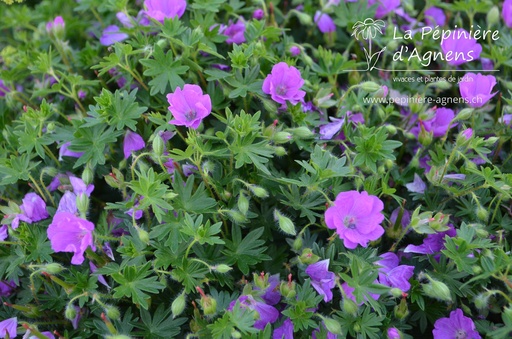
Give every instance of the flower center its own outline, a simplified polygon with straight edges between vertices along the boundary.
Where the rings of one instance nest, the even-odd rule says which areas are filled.
[[[185,119],[186,117],[187,121],[191,121],[195,119],[197,115],[198,114],[194,111],[192,110],[185,112]]]
[[[457,339],[465,339],[467,338],[467,334],[466,331],[462,330],[457,330],[455,337]]]
[[[286,94],[287,89],[285,85],[279,85],[278,87],[277,85],[276,92],[278,95],[282,95]]]
[[[345,226],[346,227],[350,229],[356,229],[356,218],[352,216],[347,216],[346,218],[345,216],[344,222],[343,222]]]

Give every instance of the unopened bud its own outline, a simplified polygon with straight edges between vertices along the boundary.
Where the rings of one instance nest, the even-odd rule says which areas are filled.
[[[231,338],[236,339],[240,339],[242,338],[242,334],[240,332],[233,328],[231,332]]]
[[[433,139],[433,133],[429,132],[428,132],[422,127],[420,132],[419,135],[418,139],[421,144],[426,147],[430,145]]]
[[[291,235],[296,235],[295,225],[293,223],[291,219],[285,216],[280,212],[276,209],[274,211],[274,218],[275,220],[278,224],[280,229],[285,233]]]
[[[487,210],[483,207],[479,205],[476,210],[476,214],[479,220],[485,222],[488,220],[489,214]]]
[[[305,248],[299,258],[300,262],[304,264],[311,264],[315,263],[319,260],[319,256],[316,255],[311,252],[313,251],[309,248]]]
[[[465,108],[459,112],[455,118],[455,120],[461,121],[462,120],[468,120],[472,115],[474,111],[474,109],[472,108]]]
[[[154,138],[152,143],[152,147],[154,152],[157,156],[161,156],[163,154],[164,148],[164,142],[162,138],[159,134],[156,134]]]
[[[341,326],[339,322],[331,318],[325,318],[324,316],[323,321],[323,322],[327,330],[332,333],[338,335],[342,335],[342,331]]]
[[[149,237],[149,233],[143,229],[141,228],[137,228],[138,233],[139,237],[139,238],[144,244],[148,244],[150,239]]]
[[[47,129],[46,127],[47,132],[53,132],[55,130],[55,126],[56,127],[54,122],[50,122],[49,124],[48,122]]]
[[[94,173],[92,169],[91,169],[89,165],[87,165],[84,170],[82,174],[82,179],[86,186],[92,183],[94,179]]]
[[[435,280],[429,277],[430,282],[421,286],[423,287],[423,292],[428,296],[442,301],[451,302],[452,300],[451,294],[449,289],[446,284],[440,281]]]
[[[52,274],[57,274],[63,270],[64,269],[60,264],[56,263],[52,263],[45,265],[43,269],[46,272]]]
[[[487,309],[489,302],[489,295],[486,293],[481,293],[474,298],[474,303],[476,308],[481,311]]]
[[[296,128],[295,128],[291,130],[293,136],[301,139],[305,139],[314,137],[314,133],[308,128],[304,126]]]
[[[344,311],[348,314],[355,316],[357,315],[358,309],[359,308],[357,304],[351,299],[347,297],[345,297],[344,296],[342,305],[343,311]]]
[[[397,305],[395,306],[394,310],[394,314],[397,319],[402,320],[408,316],[409,314],[408,306],[407,303],[406,298],[402,298],[401,302]]]
[[[276,144],[280,144],[289,142],[290,141],[292,136],[290,133],[282,131],[275,133],[274,137],[273,135],[273,140]]]
[[[226,273],[233,269],[229,266],[225,264],[220,264],[214,267],[215,271],[219,272],[220,273]]]
[[[202,296],[200,302],[202,308],[205,315],[212,315],[216,313],[217,302],[213,297],[209,296]]]
[[[80,193],[76,198],[76,203],[78,211],[82,214],[86,214],[88,210],[89,206],[89,197],[84,193]]]
[[[116,320],[120,318],[120,312],[118,308],[114,306],[110,305],[107,305],[105,308],[105,313],[109,319]]]
[[[302,248],[303,244],[303,240],[301,236],[298,236],[294,241],[292,247],[295,251],[299,251]]]
[[[361,84],[361,88],[365,91],[369,93],[372,93],[377,91],[382,88],[381,87],[381,86],[376,83],[371,81],[366,81],[368,82],[364,82]]]
[[[497,6],[493,6],[489,12],[488,11],[486,19],[487,23],[487,26],[490,27],[500,22],[500,11],[498,7]]]
[[[388,124],[386,125],[385,126],[385,127],[387,131],[390,135],[395,135],[397,133],[397,129],[394,125]]]
[[[66,307],[65,314],[66,319],[70,320],[74,320],[77,314],[77,312],[74,305],[70,304]]]
[[[237,205],[238,205],[238,208],[243,215],[247,215],[247,214],[249,207],[249,202],[247,198],[242,191],[240,193]]]
[[[259,198],[266,198],[269,196],[267,191],[263,188],[259,186],[255,185],[249,185],[248,187],[255,196]]]
[[[278,146],[274,148],[274,151],[277,156],[284,156],[288,153],[287,152],[285,148],[281,146]]]
[[[185,295],[186,294],[182,293],[172,302],[171,306],[171,310],[174,318],[180,315],[184,310],[186,306],[186,300]]]

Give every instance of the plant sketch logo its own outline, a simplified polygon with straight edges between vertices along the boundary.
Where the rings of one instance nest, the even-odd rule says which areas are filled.
[[[378,51],[372,54],[372,40],[376,37],[378,31],[382,35],[383,33],[382,29],[386,26],[383,20],[373,20],[372,18],[368,18],[363,21],[365,22],[358,21],[352,26],[353,32],[352,34],[358,41],[360,36],[364,40],[368,41],[368,50],[363,45],[363,49],[365,53],[367,63],[367,67],[366,71],[370,71],[376,68],[375,66],[381,55],[386,49],[385,47]]]

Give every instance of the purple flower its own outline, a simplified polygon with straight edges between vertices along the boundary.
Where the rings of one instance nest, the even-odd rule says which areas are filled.
[[[512,28],[512,0],[505,0],[503,4],[502,15],[504,21],[507,27]]]
[[[110,25],[104,29],[102,36],[100,38],[100,43],[105,46],[109,46],[117,42],[121,42],[129,37],[128,34],[121,32],[118,26],[114,25]]]
[[[13,282],[15,281],[0,281],[0,297],[10,296],[16,287],[16,284]]]
[[[435,110],[434,116],[428,120],[424,120],[419,122],[417,126],[410,131],[415,135],[419,135],[421,128],[420,126],[422,125],[426,132],[432,132],[434,137],[440,137],[444,136],[447,132],[449,128],[456,126],[451,123],[455,116],[453,110],[446,108],[439,108]]]
[[[404,210],[404,211],[402,215],[401,224],[403,228],[407,227],[409,224],[411,219],[410,217],[410,213],[408,210]],[[393,210],[390,216],[390,220],[392,226],[393,225],[396,223],[400,210],[400,208],[397,208]]]
[[[68,191],[66,191],[60,200],[59,203],[58,207],[56,212],[66,212],[70,213],[75,214],[79,211],[78,210],[76,203],[76,199],[77,197],[75,193]]]
[[[331,17],[327,14],[320,11],[316,11],[314,18],[314,22],[318,25],[317,26],[322,33],[330,33],[335,31],[336,30],[336,26],[334,22]]]
[[[91,196],[90,195],[94,189],[94,185],[90,184],[89,185],[85,185],[84,181],[81,179],[70,175],[69,180],[70,182],[74,192],[77,196],[81,194],[85,194],[89,197]]]
[[[89,221],[80,218],[69,212],[60,212],[55,214],[52,222],[49,226],[47,232],[48,237],[50,240],[52,249],[57,252],[74,252],[71,263],[75,265],[79,265],[83,263],[85,250],[89,247],[95,250],[92,233],[94,229],[94,224]]]
[[[98,277],[98,281],[105,286],[110,290],[110,287],[106,281],[103,275],[99,274],[96,276]],[[97,270],[97,266],[91,261],[89,261],[89,265],[91,272],[91,273],[95,273]]]
[[[434,325],[433,335],[434,339],[457,339],[461,338],[468,339],[481,339],[481,336],[475,328],[475,325],[472,320],[468,317],[464,316],[462,309],[456,309],[450,313],[449,318],[441,318],[436,321]]]
[[[184,0],[145,0],[144,4],[146,8],[146,14],[150,17],[154,19],[163,23],[165,18],[174,18],[176,17],[181,18],[185,11],[188,3]]]
[[[376,196],[370,195],[365,191],[360,193],[356,191],[348,191],[339,193],[333,205],[326,210],[325,215],[325,221],[329,229],[335,229],[341,239],[343,239],[345,247],[352,249],[356,248],[358,244],[366,248],[369,241],[377,240],[383,235],[384,230],[380,225],[384,218],[382,211],[384,206],[382,201]]]
[[[484,58],[480,58],[480,59],[482,66],[482,70],[487,71],[495,70],[494,69],[494,64],[492,60],[493,59]]]
[[[260,20],[264,17],[264,13],[263,9],[259,8],[261,9],[256,9],[253,13],[252,17],[256,20]]]
[[[477,43],[477,40],[471,37],[467,31],[463,29],[455,29],[447,39],[443,39],[441,43],[441,48],[445,56],[446,61],[451,65],[456,66],[478,59],[482,50],[481,45]]]
[[[473,135],[473,129],[469,128],[466,129],[461,132],[460,131],[460,135],[466,139],[467,140],[471,139]]]
[[[58,160],[63,160],[62,158],[63,156],[79,158],[80,157],[85,153],[83,152],[74,152],[69,150],[68,147],[70,146],[71,142],[64,142],[60,147],[59,152],[59,156]]]
[[[292,321],[288,318],[287,318],[280,327],[276,328],[273,333],[273,339],[293,339],[294,327]]]
[[[315,329],[312,333],[312,339],[337,339],[338,337],[337,335],[325,329],[325,326],[323,322],[322,325],[322,330],[326,331],[325,336],[320,336],[321,333],[319,329]]]
[[[274,323],[278,319],[279,315],[279,311],[275,307],[271,306],[259,301],[255,300],[252,295],[239,296],[238,300],[241,306],[256,311],[259,317],[254,324],[254,327],[257,329],[263,330],[268,323]],[[236,300],[231,302],[227,310],[230,311],[233,309],[236,304]]]
[[[445,248],[444,243],[445,243],[444,239],[447,234],[450,238],[456,235],[456,231],[453,226],[454,225],[449,224],[450,229],[444,232],[432,234],[428,234],[421,245],[417,246],[418,245],[409,245],[404,249],[404,253],[434,254],[440,251]]]
[[[311,279],[311,284],[319,294],[324,296],[324,301],[327,302],[331,301],[333,297],[332,290],[335,286],[335,273],[328,271],[328,268],[330,260],[326,259],[313,264],[308,266],[305,271]]]
[[[198,128],[204,118],[210,114],[212,109],[210,96],[207,94],[203,94],[201,87],[195,85],[185,84],[182,91],[178,86],[174,93],[167,94],[167,98],[169,105],[169,109],[174,118],[168,123],[179,126],[186,126],[194,129]]]
[[[400,339],[403,337],[398,329],[393,327],[394,328],[388,328],[387,333],[387,339]]]
[[[411,183],[405,185],[408,190],[413,193],[418,193],[423,194],[426,188],[426,184],[425,183],[418,174],[415,173],[414,176],[414,181]]]
[[[139,134],[132,132],[128,130],[125,135],[124,141],[123,142],[123,146],[124,158],[127,159],[129,158],[133,151],[137,151],[142,149],[145,147],[145,143],[143,139]]]
[[[5,87],[5,83],[0,78],[0,97],[5,97],[5,94],[9,92],[10,92],[10,90],[6,85]]]
[[[301,49],[297,46],[291,46],[289,50],[291,55],[293,56],[297,56],[300,55],[301,51]]]
[[[301,77],[300,71],[296,68],[292,66],[288,66],[285,62],[281,62],[273,66],[271,73],[266,78],[263,83],[262,90],[265,94],[270,94],[273,100],[285,106],[287,100],[293,105],[295,105],[303,99],[306,93],[300,89],[304,83],[304,81]]]
[[[408,280],[413,276],[414,266],[404,265],[399,265],[399,259],[397,255],[391,252],[387,252],[379,256],[383,258],[375,263],[380,266],[379,271],[379,283],[383,285],[388,286],[392,288],[397,288],[405,292],[409,290],[411,286]]]
[[[238,20],[236,23],[232,23],[232,21],[230,21],[228,25],[223,27],[219,30],[219,33],[224,35],[228,37],[228,38],[225,43],[232,44],[240,44],[246,41],[244,34],[245,32],[245,24],[242,20]]]
[[[471,73],[467,73],[464,77],[464,81],[459,82],[459,87],[461,96],[463,97],[465,101],[470,107],[477,108],[484,106],[491,98],[497,94],[497,92],[491,93],[493,88],[496,84],[496,78],[491,75],[483,75],[479,73],[477,74]]]
[[[49,216],[46,210],[46,204],[40,196],[35,193],[29,193],[25,195],[22,201],[22,205],[20,207],[21,213],[15,216],[11,223],[11,228],[16,229],[19,225],[19,221],[23,221],[30,224],[47,218]]]
[[[4,241],[8,236],[8,226],[6,225],[2,225],[0,228],[0,241]]]
[[[52,32],[53,31],[63,31],[65,27],[65,23],[62,17],[61,16],[57,16],[54,20],[50,21],[46,24],[46,29],[48,33]]]
[[[375,18],[379,19],[385,16],[400,6],[400,0],[368,0],[368,5],[372,5],[376,3],[380,4],[379,5],[376,11]]]
[[[281,298],[281,294],[279,289],[280,281],[279,274],[276,274],[271,276],[268,279],[268,285],[264,290],[263,295],[262,293],[261,297],[266,304],[271,305],[273,305],[278,304]],[[255,289],[259,289],[256,286]]]
[[[0,338],[5,338],[7,333],[8,333],[10,338],[16,338],[17,334],[17,317],[13,317],[2,321],[0,323]]]
[[[435,7],[430,7],[424,12],[425,20],[426,24],[429,26],[434,26],[438,25],[440,26],[444,26],[446,21],[446,17],[443,10],[439,8]]]
[[[55,339],[55,337],[51,332],[47,331],[43,332],[40,333],[46,337],[46,338],[51,339]],[[34,335],[35,336],[31,336],[27,339],[38,339],[38,337]]]

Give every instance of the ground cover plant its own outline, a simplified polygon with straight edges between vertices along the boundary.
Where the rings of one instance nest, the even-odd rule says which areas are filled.
[[[512,221],[511,129],[512,1],[278,0],[51,0],[3,1],[0,5],[0,291],[0,338],[448,338],[509,338],[512,332],[512,259],[510,252]]]

